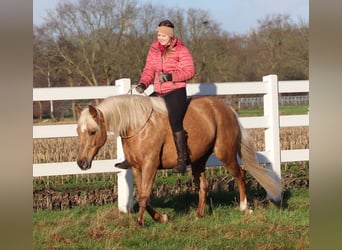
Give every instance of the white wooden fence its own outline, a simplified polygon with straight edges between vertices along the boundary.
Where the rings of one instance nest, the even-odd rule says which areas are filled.
[[[240,121],[245,128],[264,128],[265,134],[265,151],[257,152],[258,159],[260,163],[266,163],[267,166],[274,169],[279,178],[281,178],[280,165],[281,162],[309,161],[309,149],[284,150],[280,150],[280,144],[279,127],[309,126],[309,114],[301,115],[279,116],[278,97],[279,93],[296,93],[309,92],[309,81],[278,81],[276,74],[263,77],[261,82],[217,83],[206,84],[196,83],[187,85],[187,90],[188,96],[203,95],[224,95],[247,94],[262,94],[264,97],[264,115],[257,117],[241,117]],[[130,211],[133,205],[133,181],[132,174],[130,169],[126,170],[115,168],[114,164],[123,160],[124,156],[120,138],[117,138],[117,159],[98,160],[94,161],[91,169],[82,172],[75,162],[49,163],[33,164],[33,176],[47,176],[98,173],[109,172],[117,172],[118,176],[118,207],[120,211],[125,212]],[[131,80],[126,78],[117,80],[114,86],[80,87],[38,88],[33,89],[33,101],[68,100],[92,99],[103,98],[114,95],[125,94],[129,92],[131,88]],[[77,136],[76,129],[76,124],[69,124],[67,125],[43,125],[33,126],[33,139],[42,138],[73,137]],[[213,154],[207,162],[207,166],[213,166],[222,165]],[[154,89],[148,88],[146,92],[151,93]],[[136,94],[134,89],[132,94]]]

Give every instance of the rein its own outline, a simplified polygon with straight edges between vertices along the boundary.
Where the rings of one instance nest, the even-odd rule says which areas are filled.
[[[127,95],[130,94],[132,95],[132,90],[136,87],[132,87],[128,90]],[[149,96],[144,92],[142,93],[146,96]]]

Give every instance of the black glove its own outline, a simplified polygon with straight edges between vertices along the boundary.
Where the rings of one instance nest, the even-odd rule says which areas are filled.
[[[172,74],[170,73],[163,73],[159,75],[158,78],[159,82],[162,82],[160,83],[168,81],[172,81]]]
[[[145,89],[146,91],[146,85],[142,83],[139,83],[135,88],[138,93],[140,93],[140,94],[144,92]]]

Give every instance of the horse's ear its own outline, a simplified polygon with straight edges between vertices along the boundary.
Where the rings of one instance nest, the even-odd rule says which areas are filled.
[[[78,116],[80,115],[83,110],[79,105],[75,105],[75,111],[77,112]]]
[[[89,111],[91,115],[94,119],[98,116],[97,110],[94,106],[90,105],[88,106],[89,110]]]

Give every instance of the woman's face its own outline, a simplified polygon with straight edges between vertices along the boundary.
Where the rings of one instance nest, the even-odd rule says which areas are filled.
[[[169,44],[171,39],[171,37],[167,35],[160,32],[159,33],[158,31],[157,38],[160,43],[160,44],[165,46]]]

